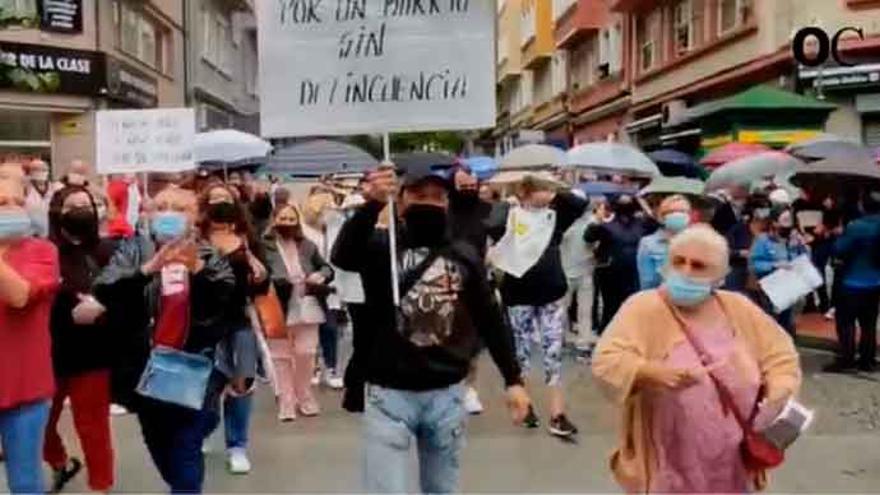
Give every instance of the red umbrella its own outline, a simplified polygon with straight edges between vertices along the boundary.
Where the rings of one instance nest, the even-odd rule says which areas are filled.
[[[743,157],[767,151],[771,151],[771,148],[763,144],[757,143],[750,143],[732,142],[715,149],[706,155],[700,162],[703,165],[708,168],[716,168],[729,162]]]

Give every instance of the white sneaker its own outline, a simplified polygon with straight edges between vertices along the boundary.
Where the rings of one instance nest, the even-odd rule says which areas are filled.
[[[126,408],[117,404],[110,404],[110,416],[120,416],[129,414],[131,412]]]
[[[478,393],[473,387],[468,387],[465,394],[464,401],[464,405],[465,409],[468,413],[472,415],[476,415],[480,414],[484,411],[484,407],[480,400]]]
[[[824,318],[829,321],[834,320],[836,311],[835,312],[835,308],[831,308],[824,314]]]
[[[328,387],[334,390],[340,390],[344,388],[344,381],[342,377],[338,373],[335,369],[328,369],[324,374],[324,384]]]
[[[252,466],[247,456],[245,449],[241,448],[229,448],[228,453],[227,464],[229,472],[232,474],[248,474],[251,470]]]

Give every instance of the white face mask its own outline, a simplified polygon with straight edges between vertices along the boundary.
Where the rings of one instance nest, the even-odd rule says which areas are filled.
[[[30,174],[31,180],[35,182],[44,182],[48,181],[49,175],[49,171],[38,171]]]

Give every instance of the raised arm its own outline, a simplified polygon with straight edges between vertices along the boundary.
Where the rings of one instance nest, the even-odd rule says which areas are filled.
[[[28,252],[24,254],[25,260],[22,266],[18,269],[12,267],[0,255],[0,301],[15,309],[22,309],[32,302],[48,295],[54,294],[59,285],[60,281],[58,254],[54,245],[47,243],[31,243]]]

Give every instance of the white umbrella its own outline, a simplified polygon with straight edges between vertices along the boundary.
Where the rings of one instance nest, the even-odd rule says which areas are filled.
[[[566,155],[564,151],[554,146],[539,144],[530,144],[516,148],[503,157],[500,162],[500,169],[518,169],[548,167],[558,167],[566,164]]]
[[[271,151],[272,145],[258,136],[232,129],[223,129],[196,134],[194,144],[196,162],[233,162],[246,159],[264,157]]]
[[[580,145],[568,151],[567,158],[570,166],[592,170],[597,173],[630,175],[634,176],[655,177],[661,175],[655,163],[645,154],[633,146],[614,142],[597,142]]]

